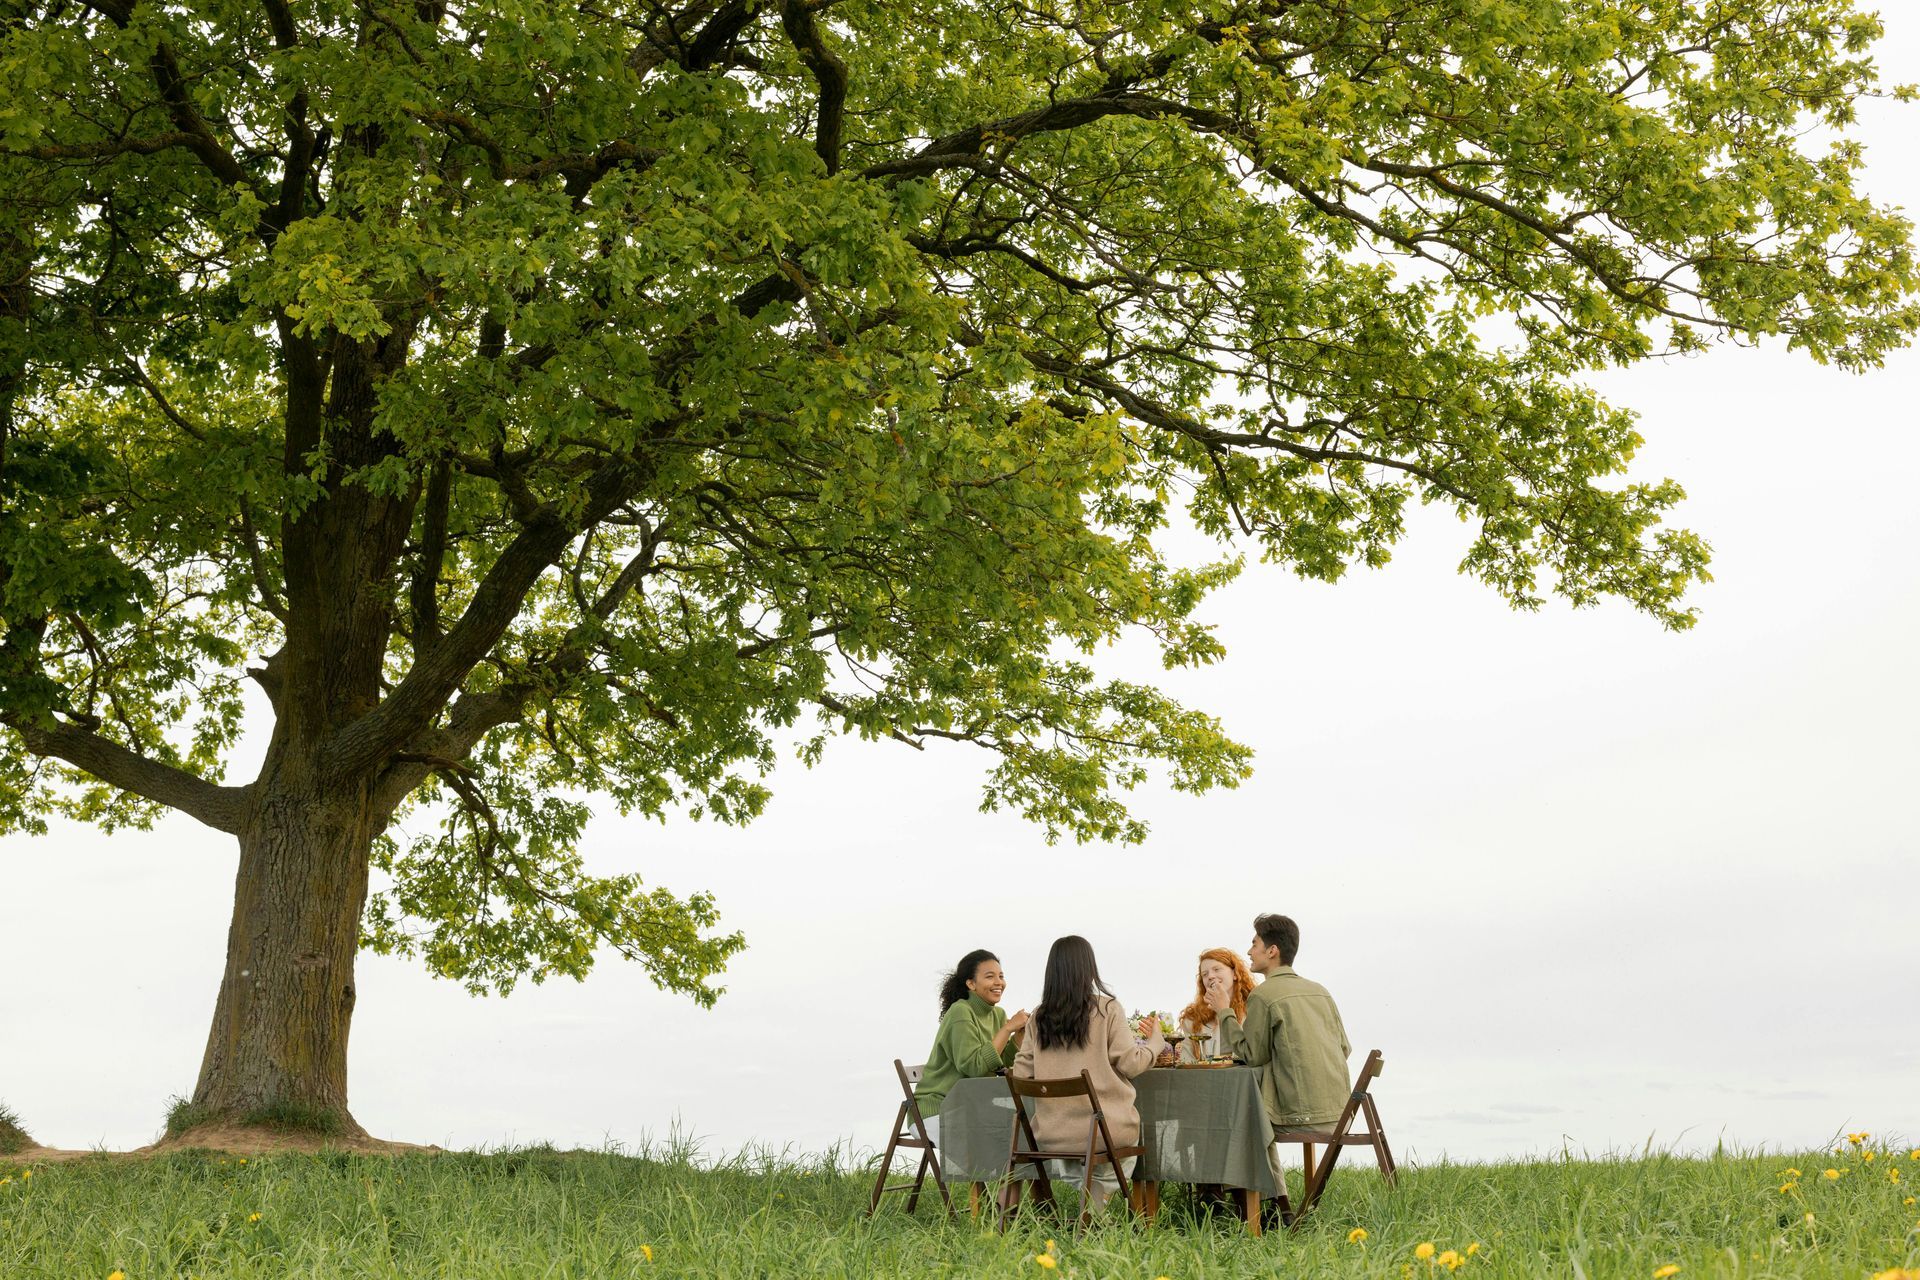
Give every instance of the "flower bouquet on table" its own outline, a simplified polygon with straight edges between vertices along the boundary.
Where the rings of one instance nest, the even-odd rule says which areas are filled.
[[[1144,1015],[1135,1013],[1132,1020],[1137,1043],[1146,1043],[1151,1031],[1156,1024],[1166,1044],[1157,1056],[1155,1066],[1173,1066],[1177,1062],[1179,1044],[1186,1039],[1185,1033],[1171,1020],[1157,1011],[1150,1011]]]

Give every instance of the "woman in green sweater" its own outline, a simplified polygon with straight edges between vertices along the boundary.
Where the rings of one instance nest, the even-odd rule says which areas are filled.
[[[938,1114],[948,1092],[960,1079],[992,1075],[1013,1063],[1021,1034],[1030,1017],[1024,1008],[1010,1016],[998,1006],[1007,985],[998,957],[986,950],[974,950],[965,955],[940,985],[941,1021],[914,1097],[931,1133],[937,1138]]]

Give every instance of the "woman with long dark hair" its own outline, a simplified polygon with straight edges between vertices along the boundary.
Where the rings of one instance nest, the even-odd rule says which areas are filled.
[[[1032,1028],[1018,1052],[1011,1071],[1015,1077],[1042,1079],[1073,1078],[1087,1070],[1115,1146],[1133,1146],[1140,1132],[1133,1079],[1148,1069],[1165,1045],[1156,1018],[1150,1020],[1146,1043],[1139,1043],[1120,1004],[1100,978],[1092,946],[1082,937],[1070,935],[1056,940],[1047,957],[1042,998],[1032,1018]],[[1032,1119],[1035,1137],[1044,1148],[1069,1149],[1083,1145],[1092,1108],[1087,1098],[1041,1099]],[[1096,1209],[1119,1184],[1109,1165],[1097,1165],[1091,1190]],[[1050,1162],[1049,1173],[1058,1178],[1078,1178],[1085,1174],[1078,1161]],[[1132,1160],[1122,1163],[1130,1176]]]
[[[942,980],[940,991],[941,1022],[914,1096],[930,1131],[937,1135],[938,1113],[950,1088],[961,1079],[991,1075],[1013,1063],[1020,1034],[1028,1024],[1029,1014],[1023,1009],[1010,1016],[999,1006],[1007,983],[997,956],[981,948],[967,953]]]

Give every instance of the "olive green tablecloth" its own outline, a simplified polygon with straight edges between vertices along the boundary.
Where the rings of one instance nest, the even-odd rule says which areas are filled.
[[[1135,1175],[1140,1181],[1218,1184],[1249,1189],[1270,1197],[1277,1193],[1265,1153],[1273,1132],[1265,1117],[1253,1068],[1151,1069],[1135,1080],[1145,1153]],[[993,1181],[1005,1175],[1014,1124],[1012,1096],[1004,1079],[991,1077],[961,1080],[949,1091],[940,1114],[938,1155],[947,1182]]]

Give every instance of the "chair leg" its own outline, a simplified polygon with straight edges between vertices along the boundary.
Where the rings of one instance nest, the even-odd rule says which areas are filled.
[[[1296,1230],[1317,1202],[1327,1183],[1337,1161],[1341,1147],[1338,1143],[1329,1145],[1327,1151],[1315,1170],[1314,1176],[1309,1179],[1303,1193],[1302,1201],[1289,1227]]]
[[[906,1205],[906,1212],[910,1215],[915,1212],[919,1196],[924,1182],[932,1152],[928,1149],[922,1149],[921,1157]]]
[[[1311,1184],[1315,1168],[1314,1145],[1310,1143],[1302,1144],[1303,1176],[1307,1184]]]
[[[948,1215],[953,1215],[956,1211],[953,1201],[943,1177],[936,1150],[929,1150],[926,1155],[936,1187],[939,1192]]]
[[[1017,1170],[1014,1170],[999,1191],[999,1206],[998,1230],[1004,1234],[1011,1224],[1024,1192],[1024,1181],[1017,1176]]]
[[[897,1148],[901,1129],[907,1117],[907,1104],[901,1103],[886,1151],[881,1160],[869,1207],[868,1216],[871,1217],[876,1212],[882,1197],[883,1191],[891,1171],[891,1161]]]
[[[1369,1093],[1363,1104],[1373,1141],[1376,1158],[1386,1184],[1391,1188],[1396,1182],[1396,1166],[1374,1101]]]

